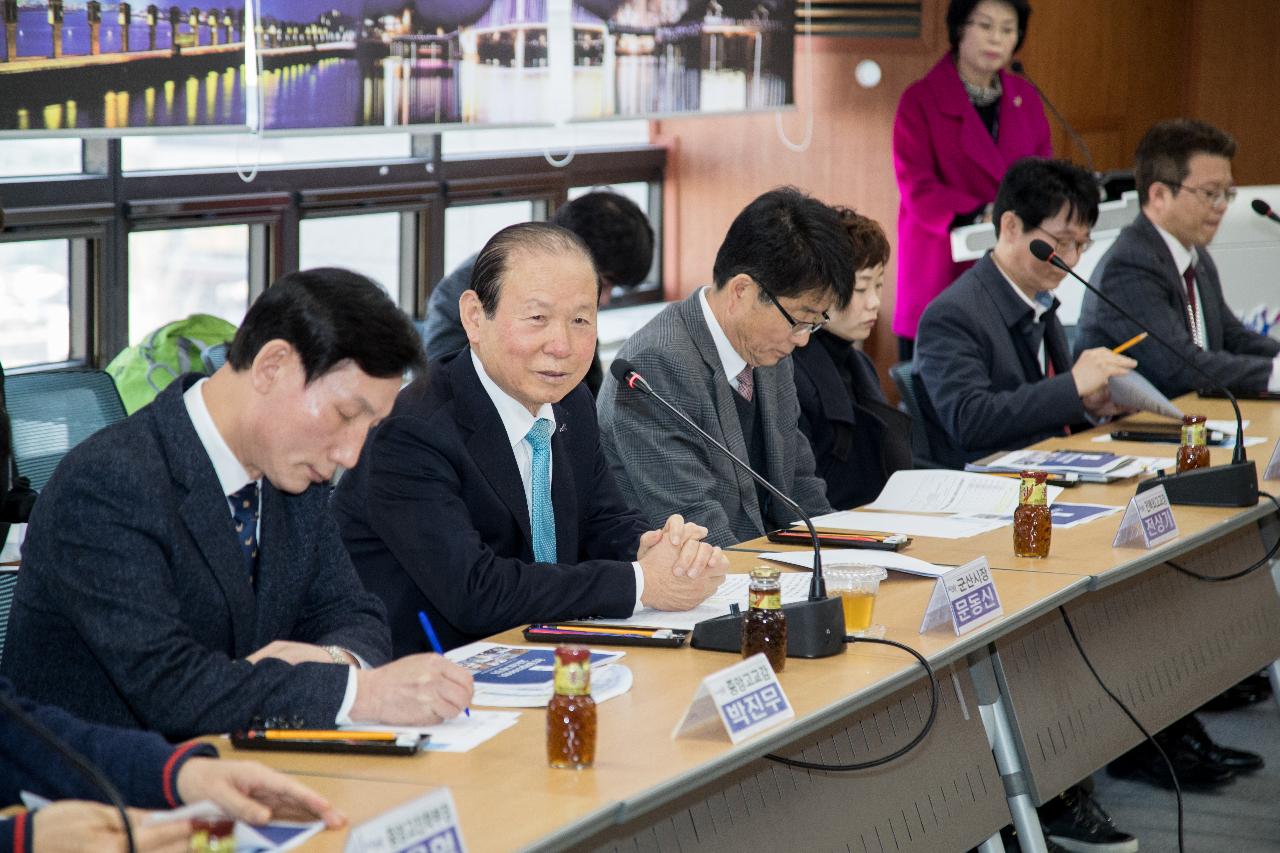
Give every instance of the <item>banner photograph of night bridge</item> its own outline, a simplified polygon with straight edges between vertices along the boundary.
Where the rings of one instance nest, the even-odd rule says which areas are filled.
[[[793,67],[795,20],[795,0],[574,0],[573,13],[575,118],[623,117],[691,112],[718,112],[768,109],[793,104]]]

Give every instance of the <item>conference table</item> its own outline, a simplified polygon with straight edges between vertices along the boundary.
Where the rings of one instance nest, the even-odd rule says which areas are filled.
[[[777,850],[960,851],[982,844],[1013,817],[1028,849],[1043,849],[1033,808],[1138,743],[1142,736],[1097,684],[1068,631],[1066,618],[1099,675],[1149,730],[1158,730],[1244,677],[1280,659],[1280,596],[1270,567],[1221,584],[1196,580],[1169,567],[1169,561],[1208,576],[1226,576],[1256,561],[1280,534],[1275,508],[1267,499],[1243,508],[1174,507],[1178,538],[1152,549],[1111,547],[1120,514],[1054,532],[1051,555],[1043,561],[1014,557],[1010,527],[965,539],[916,538],[904,553],[949,566],[986,556],[1003,606],[1003,616],[957,638],[949,627],[918,632],[935,581],[893,573],[881,586],[874,615],[888,637],[924,654],[937,674],[939,712],[930,734],[907,755],[870,770],[845,772],[792,769],[767,759],[769,753],[831,765],[882,757],[910,741],[925,725],[931,688],[919,664],[902,650],[856,642],[834,657],[812,660],[789,658],[779,680],[797,716],[735,746],[718,727],[673,739],[671,735],[704,677],[739,660],[738,655],[690,649],[629,648],[622,661],[635,675],[631,691],[600,704],[596,764],[586,771],[552,770],[546,766],[544,711],[525,709],[516,725],[467,753],[429,752],[410,757],[346,757],[301,753],[251,753],[320,789],[358,823],[443,785],[453,794],[463,839],[470,850]],[[1249,435],[1267,439],[1249,453],[1261,471],[1280,434],[1280,404],[1243,402]],[[1093,443],[1097,430],[1042,442],[1039,448],[1105,449],[1133,455],[1175,455],[1173,445]],[[1071,488],[1058,501],[1124,506],[1135,492],[1133,481]],[[760,562],[759,552],[788,548],[756,539],[729,550],[731,571],[746,571]],[[1183,409],[1227,418],[1225,402],[1192,398],[1176,400]],[[341,850],[345,832],[324,832],[307,849]],[[495,642],[522,644],[518,630],[493,637]],[[1229,460],[1230,448],[1213,448],[1213,462]]]

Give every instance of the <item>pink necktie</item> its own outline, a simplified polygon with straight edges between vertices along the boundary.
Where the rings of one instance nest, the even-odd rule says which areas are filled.
[[[752,401],[754,389],[753,388],[753,382],[752,367],[748,364],[736,375],[736,389],[740,396],[748,402]]]

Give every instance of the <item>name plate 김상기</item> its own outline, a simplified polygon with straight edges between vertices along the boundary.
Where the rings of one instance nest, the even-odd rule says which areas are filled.
[[[1003,614],[1003,609],[986,557],[982,556],[949,571],[938,577],[918,632],[923,633],[949,621],[956,635],[960,636]]]
[[[1164,486],[1160,485],[1135,495],[1127,506],[1112,544],[1112,548],[1140,546],[1149,549],[1178,537],[1178,530]]]
[[[759,653],[705,677],[700,684],[690,705],[672,733],[673,739],[699,728],[718,717],[733,744],[795,717],[795,713],[766,657]]]

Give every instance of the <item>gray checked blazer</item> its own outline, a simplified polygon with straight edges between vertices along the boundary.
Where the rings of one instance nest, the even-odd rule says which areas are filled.
[[[765,534],[766,529],[753,480],[655,401],[619,384],[607,373],[597,401],[601,442],[617,482],[629,504],[645,513],[656,528],[673,512],[708,528],[707,542],[724,547]],[[629,360],[655,389],[743,460],[749,456],[729,385],[695,292],[683,301],[668,306],[626,342],[618,356]],[[798,427],[799,412],[790,357],[773,366],[755,369],[755,399],[759,406],[767,464],[762,474],[811,514],[830,512],[823,482],[815,473],[815,462],[809,443]],[[775,503],[769,525],[784,525],[793,521],[786,508]]]

